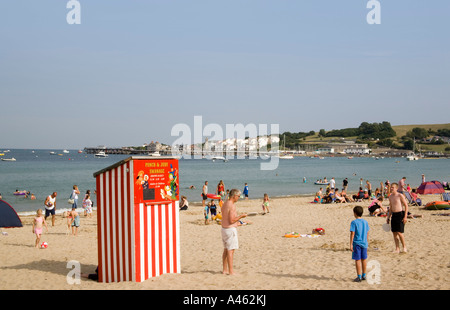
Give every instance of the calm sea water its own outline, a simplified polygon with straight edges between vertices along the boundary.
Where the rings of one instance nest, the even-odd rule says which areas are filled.
[[[219,161],[184,159],[179,161],[180,177],[180,194],[186,196],[190,202],[201,201],[201,189],[206,179],[209,184],[209,192],[213,194],[219,181],[223,180],[227,189],[236,188],[243,190],[244,184],[248,182],[250,198],[262,198],[264,193],[268,193],[269,197],[314,194],[319,186],[313,184],[318,179],[335,177],[337,186],[341,186],[342,181],[346,176],[349,180],[349,192],[358,191],[360,177],[371,182],[374,189],[387,179],[395,183],[404,176],[412,188],[420,185],[422,172],[428,180],[450,181],[450,159],[423,159],[416,161],[408,161],[404,158],[387,158],[376,160],[372,158],[349,158],[327,157],[323,158],[296,157],[290,160],[280,160],[277,170],[267,171],[260,170],[261,159],[236,159],[225,162]],[[92,174],[129,156],[127,155],[111,155],[107,158],[96,158],[90,154],[79,153],[75,150],[69,150],[69,154],[63,154],[62,150],[33,150],[11,149],[3,158],[16,158],[16,162],[0,161],[0,191],[4,200],[11,204],[18,213],[25,214],[32,213],[41,208],[46,197],[54,191],[58,192],[57,207],[60,212],[69,207],[67,202],[74,184],[78,185],[83,197],[86,190],[95,191],[95,180]],[[13,194],[16,189],[21,190],[28,190],[38,198],[34,201]],[[63,155],[50,155],[50,151]],[[197,189],[188,189],[193,184]],[[95,196],[93,195],[94,205],[96,205]],[[304,176],[308,182],[303,182]]]

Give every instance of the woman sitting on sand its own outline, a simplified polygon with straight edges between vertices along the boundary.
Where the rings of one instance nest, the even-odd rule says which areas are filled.
[[[372,216],[380,216],[383,214],[387,214],[387,210],[382,206],[383,197],[380,197],[380,198],[373,200],[369,207],[368,206],[369,212],[369,214]]]
[[[180,210],[187,210],[189,205],[187,198],[188,197],[182,196],[181,197]]]
[[[353,199],[346,194],[345,190],[342,190],[340,195],[345,198],[346,202],[354,202]]]
[[[335,202],[341,203],[345,203],[346,201],[346,199],[339,194],[339,191],[337,187],[335,190],[334,196],[335,198]]]

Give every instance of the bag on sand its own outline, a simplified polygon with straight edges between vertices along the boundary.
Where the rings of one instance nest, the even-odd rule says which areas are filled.
[[[314,230],[313,228],[312,234],[321,235],[325,235],[325,230],[322,228],[315,228]]]

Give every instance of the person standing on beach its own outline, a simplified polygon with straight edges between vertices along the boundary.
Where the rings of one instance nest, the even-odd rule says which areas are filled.
[[[45,209],[45,221],[49,215],[52,215],[52,226],[56,225],[55,224],[55,218],[56,202],[57,192],[53,192],[52,194],[47,197],[44,203]]]
[[[403,177],[398,183],[398,192],[400,193],[404,193],[402,192],[406,191],[406,182],[405,184],[406,177]]]
[[[249,184],[245,183],[244,190],[243,189],[243,194],[245,197],[245,199],[248,199],[249,189],[248,185]]]
[[[221,181],[219,182],[216,190],[216,194],[222,197],[222,199],[224,198],[225,194],[225,186],[223,182],[223,180],[219,180]]]
[[[42,235],[43,225],[45,225],[47,233],[48,231],[48,227],[46,222],[43,216],[42,215],[42,210],[38,208],[36,216],[33,221],[33,226],[32,231],[36,236],[35,247],[38,249],[41,236]]]
[[[355,206],[353,209],[355,220],[352,221],[350,227],[350,249],[352,252],[352,259],[355,260],[355,264],[357,273],[357,278],[355,278],[354,282],[360,282],[366,279],[367,255],[368,242],[369,226],[366,220],[361,218],[364,209],[360,206]]]
[[[76,212],[76,208],[72,206],[71,217],[72,235],[76,236],[78,231],[78,229],[80,225],[80,217],[78,213]]]
[[[266,209],[268,214],[269,212],[270,214],[269,205],[270,207],[269,197],[267,193],[265,193],[263,197],[263,205],[262,203],[263,214],[266,214]]]
[[[390,188],[391,194],[389,197],[389,203],[390,207],[388,211],[387,218],[387,223],[391,222],[391,229],[396,247],[394,251],[396,253],[400,253],[400,241],[403,247],[403,252],[407,252],[406,244],[404,237],[404,226],[407,221],[408,208],[408,204],[404,195],[398,192],[398,184],[393,182]],[[403,210],[403,206],[406,208]]]
[[[73,190],[71,196],[71,197],[74,201],[73,205],[72,203],[72,208],[75,208],[76,210],[77,206],[78,198],[78,194],[80,194],[80,192],[77,185],[73,185]]]
[[[202,192],[202,207],[205,208],[206,204],[206,200],[209,198],[207,197],[208,191],[208,181],[205,181],[205,184],[203,185]]]
[[[369,199],[370,199],[372,191],[372,186],[370,182],[368,181],[370,180],[366,180],[366,187],[368,191],[368,193]]]
[[[234,275],[233,267],[233,263],[234,251],[239,248],[238,243],[238,237],[236,228],[239,224],[239,220],[247,216],[247,214],[237,215],[236,207],[235,203],[239,200],[241,193],[238,189],[232,189],[230,193],[228,198],[222,207],[222,220],[221,225],[222,227],[221,232],[224,249],[222,257],[223,265],[223,274]]]
[[[335,179],[333,176],[330,181],[330,189],[334,191],[335,187],[336,184]]]
[[[345,178],[343,181],[343,188],[342,190],[346,192],[348,187],[348,178]]]

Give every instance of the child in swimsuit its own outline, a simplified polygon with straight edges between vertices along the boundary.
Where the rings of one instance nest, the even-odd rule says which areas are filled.
[[[264,215],[266,213],[266,209],[267,209],[267,213],[270,213],[269,208],[269,198],[268,194],[265,193],[264,196],[262,207]]]
[[[42,211],[43,213],[42,209],[38,209],[37,212],[37,214],[33,222],[32,232],[37,235],[36,236],[35,247],[38,249],[41,236],[42,235],[43,225],[45,225],[47,233],[48,231],[48,227],[46,222],[43,216]]]
[[[86,194],[86,196],[84,200],[83,201],[83,205],[85,212],[85,216],[91,217],[92,213],[92,201],[90,199],[90,195],[88,194]]]
[[[72,235],[77,235],[78,229],[80,225],[80,217],[78,213],[76,212],[74,207],[72,207],[71,215],[72,219],[71,221],[72,231]]]

